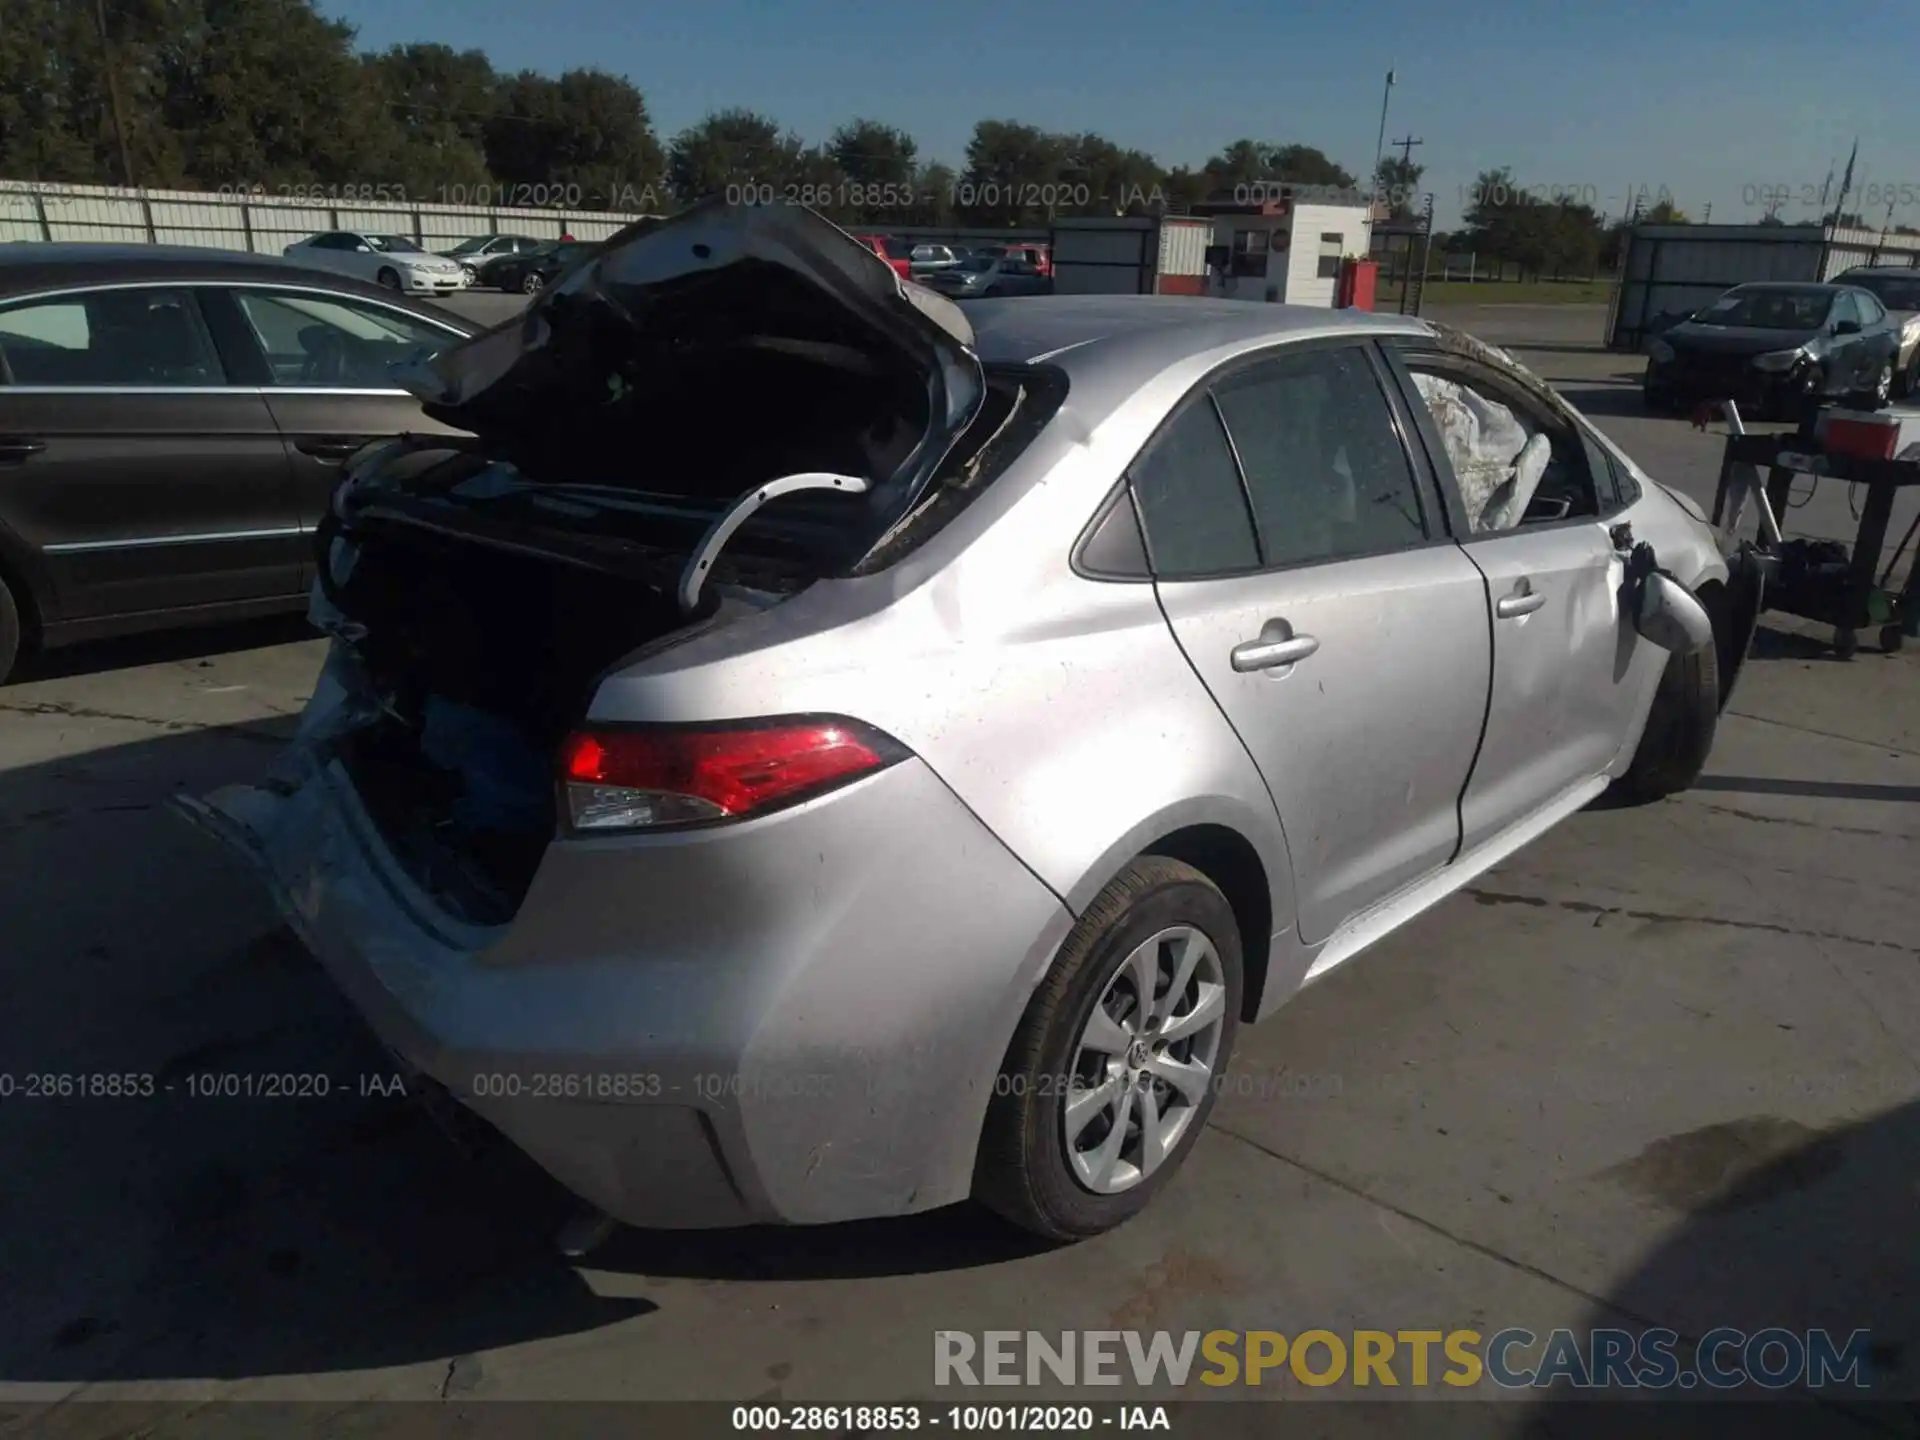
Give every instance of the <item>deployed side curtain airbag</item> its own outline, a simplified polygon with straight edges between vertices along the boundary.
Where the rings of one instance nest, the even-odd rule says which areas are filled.
[[[1519,521],[1540,482],[1551,456],[1551,441],[1505,405],[1462,383],[1417,371],[1412,376],[1435,421],[1461,489],[1471,528],[1475,533],[1510,528]]]

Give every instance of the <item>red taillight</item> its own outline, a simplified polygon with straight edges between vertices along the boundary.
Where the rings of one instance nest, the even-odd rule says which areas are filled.
[[[579,830],[635,828],[744,817],[793,803],[889,765],[906,753],[895,741],[859,723],[836,717],[805,717],[746,726],[601,728],[571,734],[562,749],[560,769],[572,825]]]

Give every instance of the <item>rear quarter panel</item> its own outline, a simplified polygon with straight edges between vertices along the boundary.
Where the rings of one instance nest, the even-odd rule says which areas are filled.
[[[1289,928],[1294,907],[1285,837],[1271,800],[1245,748],[1175,644],[1150,584],[1093,581],[1073,573],[1069,555],[1081,531],[1174,400],[1223,357],[1202,356],[1090,432],[1068,401],[1014,467],[915,553],[887,571],[860,579],[824,583],[769,611],[695,639],[606,680],[591,707],[594,719],[702,720],[812,711],[847,714],[877,725],[910,747],[1026,866],[1075,913],[1081,912],[1127,861],[1173,831],[1195,824],[1226,825],[1248,840],[1266,872],[1274,930]],[[1243,937],[1248,954],[1260,954],[1269,937]]]

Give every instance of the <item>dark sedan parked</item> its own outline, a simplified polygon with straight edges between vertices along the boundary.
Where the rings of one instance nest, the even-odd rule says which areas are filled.
[[[1901,331],[1878,299],[1864,289],[1836,284],[1757,282],[1734,287],[1705,308],[1665,331],[1650,344],[1644,387],[1648,409],[1665,410],[1687,399],[1732,399],[1768,418],[1795,419],[1807,403],[1837,397],[1874,410],[1886,404],[1894,386]]]
[[[480,285],[513,292],[532,294],[542,289],[578,259],[598,248],[595,242],[563,241],[547,245],[531,252],[497,258],[481,267],[477,281]]]
[[[170,247],[24,243],[0,247],[0,680],[24,643],[52,646],[99,636],[302,608],[312,579],[311,536],[327,505],[343,459],[368,440],[407,431],[449,433],[390,379],[390,365],[433,354],[476,328],[441,309],[368,283],[262,256]]]

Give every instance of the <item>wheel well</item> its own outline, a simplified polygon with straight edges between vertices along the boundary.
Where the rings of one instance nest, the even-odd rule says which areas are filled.
[[[1182,861],[1205,874],[1222,891],[1232,910],[1241,935],[1243,974],[1242,1020],[1250,1022],[1257,1013],[1267,975],[1272,929],[1272,908],[1269,883],[1263,863],[1251,843],[1236,831],[1222,825],[1202,824],[1176,831],[1153,844],[1147,852]]]
[[[1718,580],[1708,580],[1694,592],[1709,616],[1713,631],[1720,691],[1717,701],[1723,710],[1746,656],[1740,645],[1741,638],[1749,633],[1751,617],[1735,613],[1737,607],[1728,587]]]
[[[0,553],[0,583],[4,583],[14,600],[20,619],[23,647],[28,643],[38,644],[42,631],[42,620],[37,597],[19,570]]]

